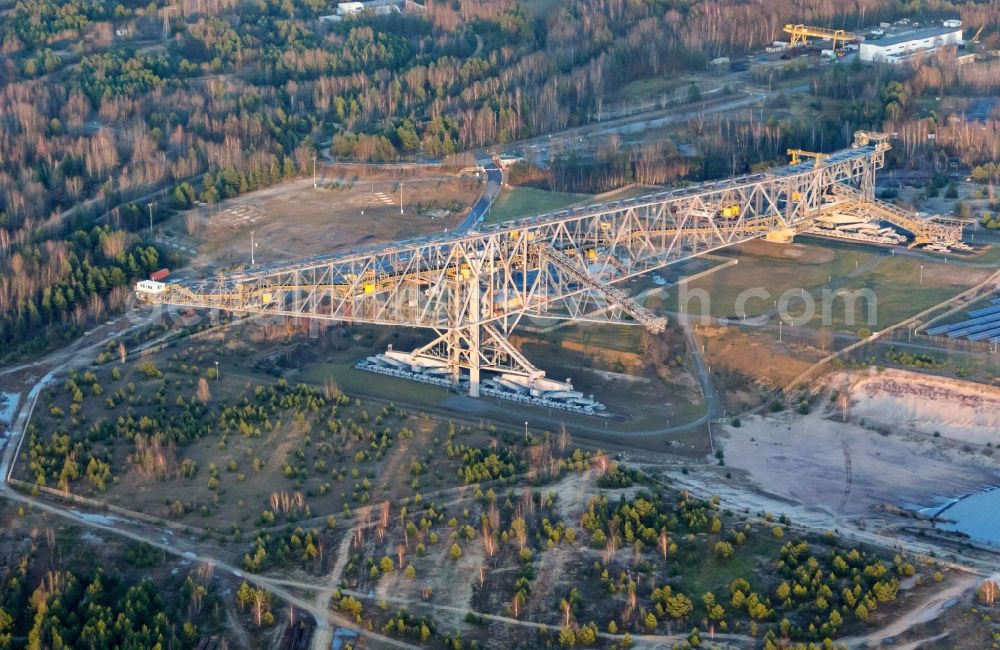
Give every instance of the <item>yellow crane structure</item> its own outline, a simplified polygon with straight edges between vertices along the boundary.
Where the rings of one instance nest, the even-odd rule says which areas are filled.
[[[521,218],[492,226],[482,225],[294,261],[281,262],[180,282],[140,281],[135,288],[139,299],[151,304],[223,310],[234,313],[425,329],[434,332],[429,341],[411,352],[391,349],[358,362],[358,369],[467,391],[473,398],[480,395],[591,415],[604,407],[572,387],[572,382],[549,379],[510,340],[524,319],[622,324],[636,322],[658,335],[668,326],[665,317],[646,308],[622,287],[633,278],[729,246],[757,239],[785,242],[814,225],[826,212],[851,210],[862,221],[878,219],[910,231],[918,243],[960,244],[963,222],[921,219],[875,198],[875,176],[890,149],[889,134],[858,131],[851,146],[828,154],[796,151],[794,160],[809,156],[821,164],[795,164],[623,200]]]
[[[831,41],[832,45],[832,49],[836,50],[838,42],[843,46],[849,41],[859,40],[858,36],[852,33],[842,29],[834,30],[800,24],[786,24],[782,30],[790,35],[790,46],[794,47],[800,44],[807,44],[809,38],[817,38]]]
[[[797,165],[804,159],[815,159],[815,167],[819,167],[831,154],[812,152],[799,149],[788,149],[786,153],[791,157],[790,164],[793,165]]]

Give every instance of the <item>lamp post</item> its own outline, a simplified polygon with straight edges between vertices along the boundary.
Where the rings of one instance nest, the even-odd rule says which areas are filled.
[[[216,375],[217,383],[220,379],[219,368],[219,361],[217,360],[213,363],[215,363],[216,371]]]
[[[255,252],[256,244],[254,238],[254,230],[250,230],[251,260],[251,267],[255,266]]]
[[[400,186],[400,215],[404,214],[403,203],[403,191],[404,185],[401,181]]]
[[[317,158],[314,154],[313,159],[313,185],[314,189],[317,188],[317,183],[316,166]]]
[[[924,265],[920,265],[920,276],[919,283],[922,287],[923,281],[923,277]]]
[[[527,443],[528,437],[528,421],[526,421],[524,422],[525,430],[525,440]]]

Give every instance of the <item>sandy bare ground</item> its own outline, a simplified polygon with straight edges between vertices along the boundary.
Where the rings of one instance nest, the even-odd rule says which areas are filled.
[[[164,244],[191,258],[187,272],[221,266],[247,264],[250,260],[250,230],[255,231],[255,262],[260,264],[344,251],[367,245],[444,231],[454,226],[464,212],[479,196],[482,187],[477,180],[440,175],[405,180],[402,193],[404,213],[400,213],[399,182],[383,178],[361,180],[350,177],[324,178],[319,189],[314,189],[311,178],[290,181],[228,200],[211,208],[196,208],[176,216],[163,224]],[[193,233],[187,223],[189,214],[193,220]]]
[[[1000,443],[1000,388],[968,382],[898,370],[890,370],[857,380],[851,392],[853,414],[870,422],[889,427],[901,427],[909,431],[929,435],[939,431],[941,436],[976,444]]]
[[[981,448],[965,452],[957,442],[935,437],[886,416],[888,426],[872,429],[872,414],[879,414],[875,399],[892,400],[892,397],[868,398],[872,384],[862,380],[855,384],[846,422],[842,421],[842,411],[825,397],[822,406],[805,416],[786,412],[775,416],[744,418],[742,427],[726,427],[720,434],[728,467],[744,472],[760,498],[752,499],[758,507],[769,502],[794,517],[831,521],[869,514],[877,504],[924,507],[940,503],[943,498],[963,495],[999,481],[995,458],[983,454]],[[946,427],[957,437],[962,431],[963,407],[907,397],[903,399],[922,426],[944,431]],[[881,379],[894,381],[875,385],[897,386],[900,375],[888,370]],[[956,385],[951,388],[976,394],[978,387]]]

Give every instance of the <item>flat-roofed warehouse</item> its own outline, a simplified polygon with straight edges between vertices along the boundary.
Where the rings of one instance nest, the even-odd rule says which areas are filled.
[[[861,43],[859,53],[861,60],[875,62],[901,63],[911,57],[918,52],[934,52],[939,46],[952,44],[961,45],[963,41],[961,28],[940,26],[918,29],[903,33],[897,34],[876,40],[869,40]]]

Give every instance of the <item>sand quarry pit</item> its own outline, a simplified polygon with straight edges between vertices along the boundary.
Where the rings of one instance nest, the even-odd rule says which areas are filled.
[[[830,391],[850,386],[851,403],[844,422],[842,408],[830,400],[829,390],[808,416],[790,412],[743,418],[741,427],[726,427],[721,435],[727,466],[741,472],[758,493],[770,499],[772,507],[801,519],[854,517],[870,514],[873,507],[884,503],[907,507],[928,507],[1000,482],[1000,470],[993,448],[984,446],[991,437],[997,443],[1000,392],[987,386],[890,370],[851,379],[844,375],[832,376],[827,385]]]
[[[914,433],[932,435],[936,432],[942,436],[975,444],[1000,444],[1000,388],[968,382],[898,370],[892,370],[859,379],[854,384],[851,391],[851,413],[869,422],[887,427],[901,427]]]

